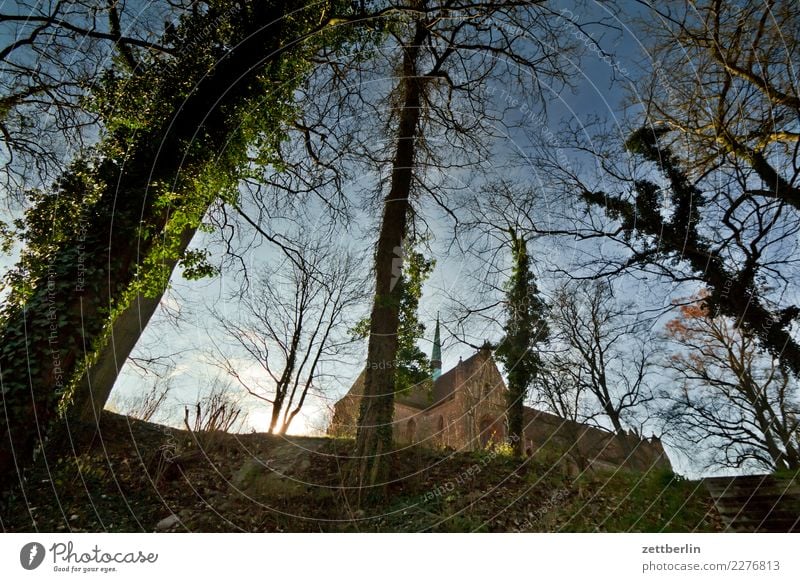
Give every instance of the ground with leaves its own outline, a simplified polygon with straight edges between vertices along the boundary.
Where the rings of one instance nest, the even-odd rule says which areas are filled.
[[[543,454],[520,463],[501,451],[458,453],[411,447],[399,451],[392,459],[395,480],[386,486],[382,496],[359,499],[357,488],[346,487],[352,441],[309,437],[276,437],[260,434],[193,434],[105,412],[100,432],[86,452],[69,459],[42,459],[27,479],[24,495],[20,490],[3,500],[2,526],[5,531],[213,531],[313,532],[318,531],[381,532],[448,531],[635,531],[656,532],[721,531],[721,521],[703,485],[662,471],[640,474],[624,472],[577,475],[554,455]]]

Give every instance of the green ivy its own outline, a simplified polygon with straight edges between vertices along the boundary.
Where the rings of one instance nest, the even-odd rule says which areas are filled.
[[[426,327],[418,318],[418,308],[423,286],[435,267],[435,260],[425,258],[423,254],[414,250],[413,243],[408,243],[405,248],[403,270],[392,293],[392,301],[399,301],[398,347],[396,361],[395,389],[397,393],[407,392],[430,377],[432,371],[429,357],[417,347],[417,341],[424,337]],[[353,328],[352,333],[355,338],[365,338],[369,336],[370,326],[370,318],[364,318]]]
[[[279,145],[286,139],[286,125],[295,113],[292,96],[312,67],[311,55],[322,45],[333,47],[344,42],[348,34],[340,29],[323,30],[305,42],[295,44],[249,83],[233,88],[215,115],[213,124],[192,135],[175,134],[174,121],[197,94],[210,71],[226,75],[226,66],[215,67],[274,9],[297,14],[282,24],[281,36],[289,41],[304,36],[316,26],[322,12],[348,12],[350,3],[337,1],[306,6],[302,1],[241,3],[233,0],[214,0],[201,10],[187,12],[161,42],[174,48],[173,56],[141,52],[142,66],[134,70],[118,67],[107,70],[86,102],[104,123],[100,144],[75,161],[51,190],[30,193],[31,204],[23,219],[2,229],[4,249],[12,238],[23,246],[19,262],[3,281],[9,293],[0,311],[0,365],[3,369],[3,387],[9,431],[16,442],[36,442],[38,429],[30,421],[32,392],[39,420],[49,418],[53,409],[67,410],[78,381],[105,345],[114,321],[140,293],[153,297],[167,287],[172,265],[179,261],[188,277],[210,276],[215,273],[203,251],[183,251],[182,238],[199,227],[214,198],[235,199],[238,181],[247,172],[252,152],[259,163],[277,165]],[[105,252],[111,232],[116,240],[131,241],[144,255],[131,267]],[[54,373],[56,361],[62,370],[54,386],[42,386],[39,377],[50,367]],[[110,277],[111,272],[127,273],[119,279]]]

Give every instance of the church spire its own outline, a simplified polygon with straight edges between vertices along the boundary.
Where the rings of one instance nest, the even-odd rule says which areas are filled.
[[[439,316],[437,312],[437,318],[431,359],[432,373],[432,378],[435,382],[440,377],[442,372],[441,348]]]

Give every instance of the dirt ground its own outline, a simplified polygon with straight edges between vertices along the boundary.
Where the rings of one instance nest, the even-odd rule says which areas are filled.
[[[142,532],[302,532],[533,531],[719,531],[721,522],[704,487],[665,473],[574,474],[557,457],[544,455],[518,460],[494,450],[464,453],[410,447],[398,450],[392,457],[394,479],[376,491],[365,492],[348,484],[353,441],[310,437],[279,437],[262,434],[191,433],[105,412],[98,433],[71,456],[41,458],[20,489],[3,499],[1,523],[3,531]]]

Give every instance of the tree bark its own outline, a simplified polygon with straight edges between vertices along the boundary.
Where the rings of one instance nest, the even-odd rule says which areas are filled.
[[[78,383],[73,397],[75,413],[79,421],[98,425],[101,413],[105,406],[121,370],[159,305],[164,294],[162,290],[157,296],[149,297],[139,294],[133,301],[114,321],[108,342],[98,353],[96,360],[85,372]],[[181,238],[179,253],[185,251],[197,229],[187,229]],[[174,272],[178,260],[171,260],[167,266],[170,273]]]
[[[380,486],[386,482],[389,471],[388,455],[392,448],[395,377],[395,363],[398,345],[397,336],[399,321],[399,300],[392,284],[402,267],[402,249],[408,222],[417,136],[419,131],[420,111],[424,80],[417,76],[417,63],[420,47],[427,33],[424,21],[417,21],[413,42],[404,48],[403,67],[403,78],[399,81],[403,99],[399,119],[395,156],[393,162],[390,189],[385,200],[375,259],[375,274],[376,280],[375,297],[371,313],[367,363],[365,372],[364,391],[361,401],[356,444],[358,463],[358,482],[360,486]]]
[[[105,187],[91,213],[87,236],[61,244],[48,267],[48,275],[33,291],[24,304],[7,318],[0,334],[0,374],[3,410],[0,419],[0,484],[4,489],[16,481],[22,484],[22,469],[29,464],[36,446],[44,448],[48,427],[61,406],[68,406],[77,371],[87,355],[103,348],[98,344],[110,322],[109,310],[116,307],[133,284],[142,265],[171,218],[169,212],[154,205],[153,184],[167,184],[187,199],[192,196],[193,180],[180,181],[183,172],[212,165],[236,128],[229,122],[237,106],[257,96],[259,75],[287,75],[279,67],[285,55],[281,51],[285,20],[275,17],[294,8],[281,2],[250,3],[248,17],[240,20],[242,42],[222,57],[188,97],[174,96],[174,115],[162,125],[140,135],[122,164],[110,158],[99,162],[95,175]],[[116,369],[120,359],[103,354],[99,365]],[[124,343],[132,348],[136,338],[130,337]],[[123,323],[130,323],[134,316],[127,314]],[[152,233],[143,238],[142,226]],[[79,255],[77,249],[86,249],[85,256]]]
[[[523,458],[525,449],[524,444],[524,399],[528,389],[521,389],[515,384],[509,383],[509,403],[507,415],[508,419],[509,435],[514,456],[518,458]]]

